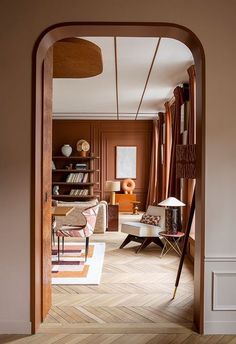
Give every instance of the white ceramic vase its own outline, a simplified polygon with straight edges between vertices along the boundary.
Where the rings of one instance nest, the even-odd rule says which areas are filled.
[[[71,155],[72,151],[72,147],[68,144],[64,144],[61,149],[61,151],[64,156],[69,157]]]

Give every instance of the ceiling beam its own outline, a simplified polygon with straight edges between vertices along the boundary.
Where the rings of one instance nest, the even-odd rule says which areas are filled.
[[[151,64],[147,77],[143,91],[139,104],[138,108],[136,113],[135,120],[137,120],[140,108],[142,104],[143,98],[148,84],[151,73],[155,60],[159,47],[161,41],[161,37],[160,39],[159,37],[156,47]]]
[[[117,41],[115,36],[114,39],[114,46],[115,62],[115,74],[116,90],[116,100],[117,116],[117,120],[119,120],[119,100],[118,83],[118,70],[117,53]]]

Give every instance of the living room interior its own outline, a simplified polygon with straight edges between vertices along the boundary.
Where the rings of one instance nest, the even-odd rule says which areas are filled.
[[[64,77],[53,77],[52,168],[52,199],[57,208],[71,208],[65,216],[53,215],[53,256],[52,265],[53,297],[52,306],[43,326],[49,327],[65,321],[80,324],[85,322],[104,323],[114,322],[153,323],[165,320],[187,328],[192,327],[194,235],[194,220],[191,227],[191,234],[188,241],[187,253],[178,293],[181,302],[176,306],[175,302],[170,303],[183,243],[182,237],[165,240],[164,235],[149,241],[150,234],[144,240],[140,232],[144,226],[159,226],[146,222],[141,227],[137,225],[148,212],[148,206],[154,206],[160,213],[150,216],[165,219],[165,210],[157,204],[172,196],[183,202],[177,211],[181,215],[177,232],[185,232],[189,217],[195,181],[194,177],[177,178],[176,145],[193,147],[196,142],[195,85],[195,75],[193,57],[188,48],[178,41],[165,38],[142,38],[82,37],[100,47],[102,54],[102,71],[99,75],[87,78]],[[84,210],[100,203],[87,254],[83,238],[74,237],[69,226],[84,226],[86,222]],[[105,256],[103,266],[103,257],[100,268],[92,259],[96,251],[94,243],[103,245]],[[68,261],[73,259],[69,252],[71,248],[80,251],[81,256],[76,258],[79,268],[74,277],[75,261],[71,272]],[[94,270],[93,263],[100,276],[89,276],[88,270]],[[115,296],[120,298],[119,302],[107,301],[108,296]],[[84,303],[84,295],[90,295],[90,301]],[[66,261],[67,271],[63,265],[63,257]],[[96,303],[99,294],[104,298]],[[72,295],[75,304],[71,307],[71,298]],[[186,168],[191,170],[193,163]],[[161,229],[165,231],[165,223]]]
[[[1,40],[2,44],[1,73],[2,84],[1,93],[1,156],[2,204],[1,267],[2,277],[1,281],[0,342],[14,341],[18,343],[45,342],[119,343],[192,342],[234,342],[236,330],[235,291],[236,276],[234,199],[236,190],[235,177],[236,162],[234,158],[236,145],[235,137],[236,119],[234,112],[235,64],[235,53],[234,34],[236,29],[235,14],[235,1],[224,2],[219,0],[199,3],[194,0],[175,2],[161,0],[146,2],[120,1],[115,3],[110,1],[91,2],[73,1],[68,5],[68,1],[62,0],[56,3],[52,1],[31,2],[24,1],[3,1],[1,8]],[[118,322],[102,330],[103,324],[73,327],[70,323],[61,333],[59,324],[57,330],[47,329],[37,334],[41,321],[40,317],[42,269],[41,259],[42,207],[41,163],[42,157],[42,119],[47,99],[43,93],[43,60],[49,48],[54,42],[69,37],[84,37],[103,36],[123,36],[168,37],[177,39],[187,45],[193,54],[196,71],[197,141],[196,234],[194,265],[194,321],[199,332],[205,336],[191,332],[185,333],[171,327],[163,329],[157,325],[152,328],[127,325],[118,327]],[[132,254],[128,262],[134,257],[141,260],[135,272],[145,270],[144,258],[152,249],[160,253],[159,247],[152,244],[135,255],[136,243],[131,243],[115,253]],[[179,289],[184,282],[182,273],[175,301],[179,300]],[[162,259],[158,259],[158,265],[171,257],[171,252]],[[116,294],[123,289],[121,283],[114,291],[114,304]],[[102,271],[107,275],[111,266]],[[106,232],[118,236],[120,232]],[[148,260],[149,267],[157,267]],[[84,304],[90,297],[84,295]],[[161,283],[160,278],[156,282],[156,287]],[[52,158],[50,153],[50,175]],[[91,242],[97,238],[91,236]],[[34,334],[28,339],[27,334]]]

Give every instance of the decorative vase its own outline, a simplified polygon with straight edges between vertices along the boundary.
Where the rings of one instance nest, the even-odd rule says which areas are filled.
[[[59,195],[59,186],[57,185],[56,184],[53,188],[53,195]]]
[[[72,147],[68,144],[64,144],[61,149],[61,151],[64,156],[69,157],[71,155],[72,151]]]

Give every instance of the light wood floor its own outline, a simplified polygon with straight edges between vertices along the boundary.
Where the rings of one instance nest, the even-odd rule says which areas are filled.
[[[164,344],[177,343],[191,344],[198,343],[218,344],[229,343],[236,343],[236,336],[199,336],[192,329],[193,283],[193,274],[191,262],[186,261],[175,301],[171,301],[178,264],[178,259],[175,254],[169,254],[160,260],[160,249],[153,244],[137,255],[134,253],[135,243],[122,250],[117,249],[125,236],[121,233],[106,233],[106,235],[93,235],[93,241],[106,242],[106,252],[101,284],[97,286],[53,286],[53,306],[46,320],[37,335],[27,337],[19,336],[0,336],[0,343],[26,343],[61,344],[65,343],[72,344],[80,343],[85,344],[153,344],[160,343]]]

